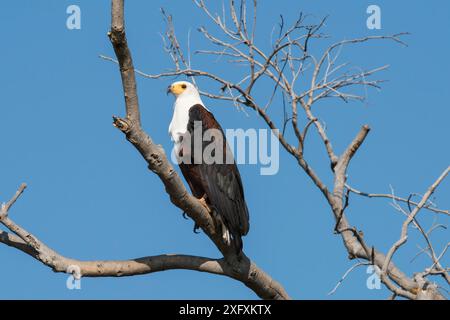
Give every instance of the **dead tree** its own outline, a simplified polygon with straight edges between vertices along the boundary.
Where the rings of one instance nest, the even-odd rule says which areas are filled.
[[[209,98],[229,101],[241,109],[253,109],[277,137],[283,147],[307,174],[326,200],[336,222],[334,231],[340,235],[351,259],[358,259],[358,263],[347,272],[343,278],[359,265],[373,265],[378,268],[381,280],[394,295],[412,299],[440,299],[444,298],[429,276],[442,276],[448,283],[448,268],[440,264],[449,244],[440,252],[435,250],[429,238],[430,231],[426,232],[415,218],[422,209],[449,216],[448,211],[436,208],[429,200],[431,195],[447,175],[450,168],[446,168],[442,174],[417,202],[412,197],[402,198],[392,194],[369,194],[356,189],[347,184],[347,171],[351,160],[364,141],[371,128],[365,124],[342,153],[336,154],[322,122],[314,113],[313,105],[322,99],[336,97],[344,101],[355,100],[364,100],[364,95],[351,93],[349,89],[357,87],[379,87],[381,80],[369,80],[373,75],[385,67],[355,73],[345,69],[347,64],[337,64],[339,48],[346,45],[385,39],[402,43],[401,34],[389,36],[364,37],[357,39],[341,41],[330,45],[320,57],[314,57],[309,50],[311,40],[323,38],[322,30],[325,20],[313,25],[306,24],[303,14],[289,27],[282,18],[271,52],[266,52],[257,46],[254,40],[257,20],[257,0],[248,8],[245,1],[237,2],[230,0],[228,9],[224,8],[221,16],[212,13],[202,0],[193,2],[218,26],[220,36],[215,35],[205,28],[200,28],[200,32],[215,46],[212,50],[201,50],[197,53],[227,57],[234,63],[243,64],[249,68],[239,82],[229,81],[216,74],[192,68],[188,57],[184,53],[173,28],[171,16],[167,15],[166,49],[175,65],[173,71],[152,75],[135,70],[125,34],[124,19],[124,0],[112,0],[111,30],[108,34],[117,58],[102,57],[118,63],[124,92],[126,111],[125,117],[114,117],[114,125],[123,132],[127,140],[133,145],[146,161],[150,170],[160,178],[172,203],[192,218],[217,247],[224,257],[220,259],[182,255],[163,255],[120,261],[82,261],[65,257],[57,253],[10,218],[10,210],[26,188],[25,184],[21,185],[15,195],[6,203],[2,204],[0,211],[0,221],[10,232],[0,231],[0,242],[24,252],[58,272],[71,272],[71,266],[77,266],[81,277],[106,277],[129,276],[173,269],[185,269],[227,276],[240,281],[264,299],[290,299],[284,288],[247,257],[239,260],[217,231],[216,222],[196,198],[190,195],[160,145],[155,144],[149,135],[142,129],[141,124],[135,74],[154,79],[170,76],[206,77],[220,86],[220,93],[202,92]],[[352,225],[345,214],[351,194],[369,197],[389,198],[406,217],[399,239],[385,255],[365,241],[362,232]],[[393,264],[393,257],[398,249],[406,242],[410,224],[420,230],[428,245],[424,250],[432,259],[430,267],[409,277]],[[306,139],[313,127],[320,137],[328,156],[334,181],[333,186],[327,186],[315,171],[304,155]],[[290,107],[282,124],[276,124],[267,110],[280,96]],[[273,91],[265,101],[254,95],[254,89],[263,79],[273,82]],[[296,83],[307,78],[309,73],[309,88],[300,90]],[[291,142],[286,136],[286,130],[292,130],[296,138]],[[228,11],[229,23],[225,22]]]
[[[0,242],[20,250],[48,266],[56,272],[73,272],[73,266],[77,267],[77,277],[109,277],[130,276],[174,269],[185,269],[211,273],[230,277],[243,283],[263,299],[289,299],[288,295],[282,286],[262,270],[243,253],[243,258],[238,260],[234,249],[224,241],[212,217],[201,203],[187,191],[181,179],[168,160],[162,147],[154,142],[141,126],[138,97],[136,87],[135,74],[131,54],[126,39],[124,21],[124,0],[112,0],[111,30],[108,34],[114,49],[119,64],[125,100],[126,112],[126,117],[113,117],[114,125],[124,133],[126,138],[139,152],[148,164],[148,168],[160,178],[172,203],[178,207],[190,217],[208,236],[214,243],[223,255],[221,259],[210,258],[177,254],[170,254],[133,259],[122,261],[82,261],[65,257],[59,254],[42,242],[35,236],[14,222],[8,214],[11,208],[27,187],[23,183],[11,199],[0,207],[0,221],[11,233],[0,230]]]
[[[193,0],[195,5],[216,28],[217,33],[200,26],[199,31],[211,44],[211,48],[196,50],[196,54],[219,57],[216,61],[243,66],[240,81],[229,81],[219,74],[191,67],[190,52],[184,52],[175,32],[171,16],[162,11],[167,23],[167,28],[164,39],[165,50],[171,58],[174,66],[173,70],[157,74],[150,74],[137,70],[141,76],[152,79],[185,75],[195,81],[196,77],[206,78],[219,86],[218,92],[201,92],[205,97],[232,102],[239,110],[252,109],[265,122],[282,146],[294,159],[322,194],[328,204],[336,222],[334,232],[340,235],[350,259],[358,259],[357,263],[347,271],[332,293],[352,270],[361,265],[373,265],[383,283],[392,293],[394,297],[399,296],[410,299],[444,299],[437,285],[427,278],[440,275],[448,284],[449,278],[448,274],[449,268],[441,265],[441,261],[448,248],[448,242],[439,252],[431,245],[430,234],[436,229],[434,225],[427,233],[415,218],[420,210],[426,209],[448,217],[450,211],[438,209],[429,197],[448,174],[450,167],[446,168],[441,175],[418,201],[414,201],[414,193],[404,199],[393,194],[371,194],[357,190],[347,183],[347,171],[353,157],[362,145],[370,130],[369,125],[364,125],[345,149],[339,155],[334,149],[323,122],[315,115],[314,106],[323,99],[337,98],[344,102],[353,100],[364,101],[366,88],[379,88],[383,80],[373,79],[373,75],[389,67],[385,66],[356,72],[345,63],[338,63],[341,47],[372,41],[389,40],[406,46],[402,39],[407,33],[402,33],[386,36],[368,36],[332,43],[318,56],[313,54],[311,48],[313,40],[326,40],[327,36],[322,32],[326,18],[315,24],[306,24],[307,17],[301,13],[293,24],[287,25],[282,15],[278,28],[271,35],[272,50],[266,51],[258,46],[255,40],[257,20],[257,1],[253,0],[249,6],[245,0],[240,1],[228,0],[228,6],[223,5],[220,14],[214,13],[203,0]],[[399,240],[384,254],[364,240],[363,232],[350,223],[345,213],[351,194],[372,198],[386,198],[392,200],[394,208],[406,216]],[[411,225],[420,232],[428,246],[419,253],[427,253],[431,260],[429,267],[410,278],[392,262],[395,253],[408,239],[408,229]],[[322,141],[327,154],[334,181],[333,186],[327,186],[304,155],[306,141],[312,127]],[[276,124],[269,112],[269,107],[276,102],[279,108],[289,106],[282,123]],[[272,82],[273,89],[268,97],[261,97],[255,94],[255,88],[263,81]],[[288,142],[287,130],[292,130],[295,139]],[[355,93],[359,87],[363,94]]]

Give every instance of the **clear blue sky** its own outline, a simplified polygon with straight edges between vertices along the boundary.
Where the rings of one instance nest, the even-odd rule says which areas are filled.
[[[217,250],[203,234],[192,233],[193,222],[182,219],[180,211],[170,203],[158,178],[147,170],[144,161],[111,124],[111,114],[123,115],[123,98],[117,66],[98,58],[99,54],[114,55],[106,34],[110,24],[109,0],[41,1],[18,0],[0,2],[0,28],[2,36],[0,85],[2,94],[0,110],[0,200],[7,201],[22,181],[30,186],[11,212],[12,218],[61,254],[78,259],[124,259],[164,253],[180,253],[219,257]],[[340,153],[362,124],[369,123],[373,130],[350,167],[349,183],[368,192],[389,192],[390,183],[398,195],[424,191],[449,163],[448,130],[450,92],[448,85],[450,46],[450,4],[446,1],[351,1],[285,1],[260,1],[259,40],[264,41],[281,13],[290,21],[302,10],[318,18],[330,14],[326,30],[335,40],[365,35],[389,34],[404,31],[411,32],[406,48],[387,41],[343,50],[340,58],[361,67],[392,66],[379,77],[389,80],[380,92],[370,91],[367,104],[331,102],[318,106],[317,110],[326,123],[336,149]],[[348,260],[339,236],[334,235],[332,215],[323,198],[290,156],[281,150],[280,172],[273,176],[261,176],[257,165],[240,166],[251,216],[251,231],[244,241],[247,254],[262,268],[283,284],[292,297],[300,299],[323,299],[353,262]],[[69,291],[65,286],[67,275],[57,274],[21,252],[0,245],[0,298],[106,299],[111,298],[161,299],[168,298],[214,299],[219,298],[254,299],[255,295],[239,282],[223,277],[189,271],[172,271],[135,277],[82,279],[82,289]],[[189,1],[128,1],[126,8],[127,32],[136,67],[148,72],[162,72],[171,65],[163,49],[159,34],[165,27],[158,8],[163,7],[174,16],[180,38],[184,44],[190,29],[192,50],[203,48],[196,27],[210,23]],[[385,200],[371,200],[352,197],[348,215],[351,222],[364,231],[368,242],[385,251],[398,238],[403,217]],[[143,125],[150,135],[168,151],[171,145],[167,130],[171,115],[172,98],[165,95],[165,89],[172,79],[150,80],[139,78],[138,83]],[[367,290],[366,270],[362,268],[353,272],[332,298],[383,299],[390,294],[385,290]],[[248,116],[232,108],[205,100],[225,128],[265,128],[264,124],[253,113]],[[423,243],[413,230],[408,244],[394,259],[410,275],[430,263],[425,256],[409,262]],[[307,156],[328,184],[331,180],[322,145],[313,137],[308,146]],[[366,6],[376,3],[382,8],[382,31],[366,29]],[[82,30],[66,29],[66,7],[71,4],[80,5],[82,12]],[[439,206],[449,208],[450,182],[445,182],[436,194]],[[225,76],[232,76],[233,71],[193,57],[194,66],[215,68]],[[448,241],[449,231],[440,229],[433,236],[438,251]],[[444,219],[424,210],[419,216],[425,226]],[[201,88],[212,89],[207,82],[199,81]]]

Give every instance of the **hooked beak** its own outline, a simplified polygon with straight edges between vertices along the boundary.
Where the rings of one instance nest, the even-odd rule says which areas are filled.
[[[170,92],[171,94],[171,86],[168,86],[166,93],[168,95]]]

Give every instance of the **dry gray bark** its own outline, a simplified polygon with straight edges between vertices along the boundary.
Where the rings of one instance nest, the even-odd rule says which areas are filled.
[[[214,220],[196,198],[187,191],[182,181],[168,160],[162,147],[155,144],[141,126],[135,73],[154,79],[166,76],[182,75],[206,77],[221,85],[224,94],[201,93],[211,98],[230,101],[236,105],[254,109],[277,137],[283,147],[296,161],[323,195],[336,221],[335,232],[340,235],[350,259],[363,259],[345,274],[342,280],[359,265],[376,265],[381,271],[381,280],[392,293],[393,297],[400,296],[410,299],[444,299],[436,285],[426,277],[440,275],[448,282],[448,268],[441,266],[441,260],[447,250],[448,244],[439,255],[434,249],[429,238],[429,232],[425,232],[415,218],[422,208],[449,216],[448,211],[435,208],[429,202],[430,196],[449,173],[448,167],[417,202],[392,195],[369,194],[355,189],[347,185],[347,171],[353,157],[364,142],[370,130],[369,126],[364,125],[342,154],[338,155],[333,148],[324,126],[314,114],[312,107],[318,100],[334,96],[345,101],[364,98],[341,90],[341,89],[358,85],[377,87],[381,81],[367,79],[385,67],[353,74],[348,73],[334,79],[330,77],[336,68],[333,50],[347,44],[362,43],[370,40],[389,39],[401,43],[400,34],[389,36],[372,36],[338,42],[330,46],[319,59],[315,59],[310,88],[303,92],[296,92],[294,88],[300,74],[307,70],[295,68],[295,64],[310,58],[307,48],[310,39],[321,37],[320,29],[325,21],[305,28],[302,15],[291,28],[286,25],[271,53],[265,53],[254,44],[254,32],[256,21],[256,0],[252,28],[245,16],[239,17],[234,1],[230,0],[231,27],[210,12],[202,0],[194,1],[232,42],[228,42],[213,35],[204,28],[199,29],[207,39],[227,50],[207,51],[198,52],[204,54],[223,55],[236,59],[247,61],[250,69],[245,81],[233,82],[206,71],[193,69],[185,59],[175,34],[170,16],[166,16],[169,27],[166,35],[171,45],[168,51],[174,62],[176,70],[156,75],[149,75],[134,69],[131,54],[126,40],[124,24],[124,0],[112,0],[112,15],[110,37],[117,59],[103,57],[119,64],[125,100],[126,117],[114,117],[114,125],[124,133],[127,139],[139,152],[148,164],[148,168],[160,178],[172,203],[188,214],[214,243],[225,258],[219,259],[182,255],[163,255],[120,261],[81,261],[64,257],[54,251],[9,218],[9,210],[25,189],[23,184],[10,201],[1,207],[0,220],[12,233],[0,232],[0,242],[24,252],[58,272],[66,272],[72,264],[80,267],[82,276],[98,277],[105,276],[129,276],[172,269],[187,269],[227,276],[242,282],[260,297],[266,299],[290,299],[282,286],[254,264],[246,255],[236,256],[223,240]],[[366,243],[362,232],[352,225],[345,214],[350,193],[371,197],[383,197],[406,203],[410,209],[406,211],[399,204],[396,208],[406,216],[399,239],[391,248],[386,255]],[[264,76],[274,82],[274,91],[281,90],[292,100],[290,121],[296,138],[295,145],[290,143],[266,111],[274,96],[265,104],[259,104],[252,91],[257,81]],[[408,227],[412,224],[420,230],[428,245],[426,249],[433,262],[431,267],[410,277],[401,271],[392,261],[395,253],[407,240]],[[305,140],[311,128],[315,128],[325,147],[334,179],[332,186],[327,186],[304,157]],[[299,113],[304,112],[306,123],[303,129],[299,127]],[[292,47],[300,50],[304,55],[297,58],[291,54]],[[307,34],[298,38],[293,37],[297,30],[307,30]],[[247,48],[245,53],[241,47]]]
[[[181,179],[168,160],[162,147],[154,143],[150,137],[141,127],[139,107],[135,76],[131,53],[127,43],[124,24],[124,0],[112,0],[111,29],[108,34],[114,49],[119,64],[125,100],[126,114],[124,118],[114,117],[114,125],[124,133],[127,139],[139,152],[148,164],[148,168],[160,178],[172,203],[179,208],[195,221],[214,243],[223,255],[223,259],[216,259],[185,255],[162,255],[119,261],[82,261],[65,257],[54,251],[32,234],[12,221],[9,216],[9,210],[26,188],[25,184],[21,185],[17,192],[9,202],[2,206],[0,213],[0,223],[7,227],[12,233],[0,231],[0,242],[24,252],[51,268],[56,272],[68,272],[71,266],[78,266],[82,277],[110,277],[129,276],[157,272],[172,269],[185,269],[216,274],[230,277],[243,283],[260,297],[264,299],[291,299],[283,287],[255,264],[243,252],[239,257],[235,254],[234,249],[224,242],[220,232],[216,229],[214,220],[200,202],[187,191]]]
[[[401,33],[388,36],[370,36],[340,41],[332,44],[316,57],[309,49],[313,40],[326,38],[321,30],[325,24],[326,18],[315,24],[305,22],[307,16],[302,14],[292,25],[287,25],[282,16],[278,30],[274,30],[271,36],[271,47],[267,52],[256,44],[255,33],[257,22],[257,1],[251,1],[252,7],[247,9],[246,1],[229,1],[228,8],[224,6],[219,14],[213,13],[203,0],[192,0],[217,30],[217,35],[204,27],[199,28],[200,33],[211,43],[211,50],[197,50],[196,53],[213,56],[219,61],[226,61],[227,67],[233,63],[243,66],[238,70],[245,70],[238,81],[230,81],[216,73],[193,68],[177,38],[171,16],[163,12],[167,22],[165,47],[173,62],[173,70],[158,74],[147,74],[141,71],[136,72],[149,79],[158,79],[162,77],[188,75],[194,82],[196,77],[206,78],[219,85],[222,90],[219,94],[210,92],[201,92],[205,97],[233,102],[238,109],[250,108],[256,112],[277,137],[282,147],[292,156],[322,194],[327,202],[336,221],[335,232],[340,235],[350,259],[361,259],[365,261],[359,265],[376,265],[381,272],[381,280],[394,295],[412,299],[444,299],[435,283],[426,278],[431,275],[440,275],[449,283],[448,268],[441,266],[440,261],[449,245],[438,255],[432,245],[429,237],[414,217],[422,208],[449,216],[448,210],[434,208],[428,197],[447,174],[449,169],[445,169],[442,175],[432,186],[431,193],[427,193],[417,202],[392,195],[387,197],[395,201],[402,201],[408,205],[409,211],[395,205],[406,217],[401,240],[393,245],[387,256],[374,247],[366,243],[362,232],[351,225],[345,213],[349,202],[350,192],[364,196],[371,194],[357,191],[347,185],[347,171],[353,157],[362,145],[370,130],[369,125],[364,125],[342,154],[336,154],[323,122],[314,114],[313,106],[322,99],[337,98],[346,102],[352,100],[364,101],[365,96],[350,92],[356,87],[380,87],[382,80],[373,80],[372,76],[388,66],[367,70],[345,69],[346,63],[338,64],[339,49],[345,46],[370,41],[389,40],[405,45],[401,38],[408,33]],[[404,234],[410,224],[419,229],[428,245],[424,251],[431,256],[432,266],[410,278],[391,261],[397,246],[405,241]],[[304,155],[305,141],[313,127],[322,141],[328,157],[334,181],[330,187],[325,184]],[[282,92],[284,112],[290,111],[281,125],[277,125],[270,115],[268,107],[274,103],[275,92]],[[261,78],[273,83],[273,95],[268,99],[260,99],[253,90]],[[288,139],[284,133],[289,123],[296,139]],[[299,128],[299,119],[301,111],[306,122],[303,128]],[[301,81],[303,86],[296,84]],[[115,60],[104,56],[108,60]]]

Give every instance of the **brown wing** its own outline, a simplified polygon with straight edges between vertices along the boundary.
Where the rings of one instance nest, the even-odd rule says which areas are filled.
[[[194,128],[201,129],[203,133],[207,130],[213,128],[219,131],[223,140],[223,163],[216,163],[208,164],[203,162],[195,164],[194,157],[191,157],[192,164],[181,164],[180,167],[194,195],[199,198],[206,194],[209,205],[220,215],[232,237],[237,249],[241,251],[242,247],[241,236],[246,235],[249,230],[249,212],[245,201],[242,183],[239,171],[232,157],[231,151],[226,142],[225,136],[222,129],[212,114],[200,105],[194,105],[190,110],[189,115],[188,130],[193,138],[194,136]],[[208,141],[201,141],[202,151],[212,142]],[[231,163],[224,163],[228,156],[232,159]],[[191,150],[194,150],[194,140],[192,137],[191,142]]]

